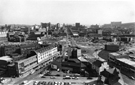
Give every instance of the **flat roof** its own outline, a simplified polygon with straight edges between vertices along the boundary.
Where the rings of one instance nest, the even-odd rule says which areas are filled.
[[[8,56],[2,56],[1,58],[0,56],[0,60],[8,61],[8,62],[12,60],[13,59]]]
[[[50,45],[36,50],[35,51],[35,52],[42,53],[49,50],[53,48],[55,46]]]
[[[121,54],[114,52],[116,53],[109,53],[115,56],[119,56]]]
[[[125,58],[119,58],[118,60],[120,61],[128,64],[135,67],[135,62]]]
[[[82,57],[78,57],[78,59],[82,62],[89,62],[87,60]]]

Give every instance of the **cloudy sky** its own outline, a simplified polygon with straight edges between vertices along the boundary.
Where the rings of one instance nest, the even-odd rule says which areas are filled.
[[[42,22],[50,22],[54,24],[57,23],[63,23],[74,24],[75,22],[79,22],[82,24],[102,24],[109,23],[112,21],[122,21],[123,23],[130,22],[135,22],[135,4],[133,1],[129,0],[120,1],[112,0],[107,1],[103,0],[80,0],[0,0],[0,24],[39,24]]]

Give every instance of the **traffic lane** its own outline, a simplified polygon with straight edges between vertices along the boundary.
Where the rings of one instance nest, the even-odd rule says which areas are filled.
[[[126,84],[129,85],[135,85],[135,80],[130,79],[126,76],[122,74],[123,79]]]
[[[14,79],[16,81],[11,82],[11,85],[16,85],[22,83],[24,81],[29,81],[33,79],[38,76],[40,72],[44,70],[44,68],[41,68],[41,69],[30,75],[26,77],[22,78],[18,78]]]
[[[54,79],[46,78],[39,78],[31,79],[35,81],[40,81],[53,82],[83,82],[81,83],[86,82],[92,82],[97,80],[97,78],[89,79],[84,78],[74,79],[63,79],[63,77],[59,77],[58,79],[58,77]]]

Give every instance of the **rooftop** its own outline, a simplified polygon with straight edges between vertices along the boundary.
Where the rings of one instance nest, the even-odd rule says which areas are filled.
[[[8,56],[2,56],[4,57],[0,57],[0,60],[11,61],[13,59]]]
[[[119,56],[121,54],[114,52],[116,53],[109,53],[115,56]]]
[[[108,60],[109,53],[111,53],[111,52],[103,50],[99,52],[98,56],[106,60]]]
[[[126,63],[134,67],[135,67],[135,62],[125,58],[119,58],[118,60],[122,62]]]
[[[103,62],[99,60],[97,60],[93,62],[93,65],[95,65],[99,67],[100,67]]]
[[[40,49],[34,51],[36,52],[40,52],[38,53],[44,52],[48,50],[49,50],[55,46],[47,46]]]
[[[88,62],[88,60],[86,60],[86,59],[82,57],[78,57],[78,59],[82,62]]]

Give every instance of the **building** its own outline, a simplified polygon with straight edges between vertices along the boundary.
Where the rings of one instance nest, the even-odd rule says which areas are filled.
[[[75,27],[79,28],[80,27],[80,23],[75,23]]]
[[[111,28],[117,28],[121,26],[122,22],[111,22]]]
[[[122,55],[123,54],[114,53],[110,53],[109,56],[109,60],[107,60],[111,63],[116,67],[124,74],[130,78],[133,79],[135,79],[135,63],[133,59],[129,57],[131,56],[127,55],[124,54]]]
[[[82,56],[81,49],[77,47],[68,47],[68,51],[66,52],[69,54],[67,54],[69,58],[76,58],[76,59],[81,56]]]
[[[4,72],[3,74],[0,74],[4,77],[4,76],[7,77],[27,77],[27,76],[32,74],[36,71],[46,67],[56,58],[59,56],[59,50],[58,52],[57,47],[53,46],[48,46],[37,49],[31,48],[29,46],[29,49],[26,45],[27,48],[23,48],[23,46],[21,49],[23,53],[24,50],[28,51],[26,54],[26,51],[24,55],[22,52],[22,56],[24,58],[20,58],[21,56],[21,55],[15,56],[13,54],[12,60],[13,58],[13,62],[12,63],[4,64],[5,65],[0,64],[0,71],[1,73]],[[0,59],[1,60],[5,62],[7,60],[4,60]],[[5,70],[5,72],[3,66],[6,67]],[[18,60],[16,59],[19,58]],[[34,45],[33,47],[35,47]],[[18,47],[19,49],[19,46]]]
[[[74,37],[78,37],[79,35],[77,32],[73,32],[73,35]]]
[[[119,51],[119,46],[117,45],[112,44],[108,45],[107,44],[104,46],[104,50],[112,52],[116,52]]]
[[[102,29],[107,28],[118,28],[129,29],[134,29],[135,27],[135,23],[134,22],[132,23],[128,23],[116,22],[112,22],[109,24],[105,24],[101,27]],[[133,31],[135,30],[131,30]]]
[[[71,72],[76,73],[80,73],[81,71],[81,69],[85,69],[87,67],[82,63],[81,62],[79,59],[69,59],[63,62],[62,63],[62,70],[68,71],[69,69],[70,71]]]
[[[108,68],[107,62],[105,61],[104,61],[97,60],[92,63],[92,68],[95,69],[98,74],[99,76],[100,74],[100,73],[104,68]]]

